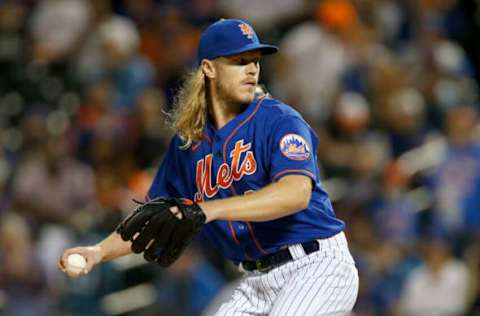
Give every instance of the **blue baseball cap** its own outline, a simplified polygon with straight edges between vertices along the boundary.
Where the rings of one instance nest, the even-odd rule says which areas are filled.
[[[237,19],[222,19],[212,24],[202,33],[198,47],[197,58],[197,63],[200,64],[203,59],[207,59],[212,60],[216,58],[234,55],[253,50],[259,49],[262,54],[272,54],[278,52],[278,47],[260,43],[259,39],[253,28],[247,22]]]

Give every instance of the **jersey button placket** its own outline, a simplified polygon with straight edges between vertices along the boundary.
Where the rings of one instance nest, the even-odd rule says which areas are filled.
[[[229,150],[227,144],[225,155],[225,161],[224,159],[224,155],[223,151],[224,141],[219,135],[215,135],[214,139],[214,143],[212,145],[212,151],[214,158],[213,167],[215,170],[213,174],[215,178],[220,167],[223,163],[227,163],[231,168],[231,161],[229,161]],[[245,244],[241,242],[238,238],[237,232],[245,230],[245,225],[234,221],[229,221],[232,232],[232,236],[235,240],[244,253],[246,259],[250,259],[244,246]]]

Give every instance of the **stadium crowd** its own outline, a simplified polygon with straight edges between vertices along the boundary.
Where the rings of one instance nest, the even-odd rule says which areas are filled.
[[[224,16],[244,19],[252,24],[265,42],[279,44],[280,54],[263,59],[261,81],[272,95],[299,110],[320,136],[319,162],[325,188],[331,196],[337,215],[347,223],[346,233],[360,272],[360,293],[354,310],[356,316],[404,315],[467,316],[480,315],[480,126],[479,122],[480,26],[480,6],[472,1],[442,0],[177,0],[1,0],[0,5],[0,314],[7,316],[96,315],[210,315],[239,277],[239,272],[207,246],[195,243],[175,265],[165,271],[134,256],[102,265],[85,277],[70,280],[57,270],[56,262],[64,247],[96,242],[107,235],[134,206],[132,199],[143,199],[172,134],[164,122],[184,73],[195,64],[196,47],[202,28]]]

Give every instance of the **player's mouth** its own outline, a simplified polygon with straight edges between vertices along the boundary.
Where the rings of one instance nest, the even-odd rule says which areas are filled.
[[[256,80],[247,80],[242,83],[249,86],[251,86],[255,87],[257,84]]]

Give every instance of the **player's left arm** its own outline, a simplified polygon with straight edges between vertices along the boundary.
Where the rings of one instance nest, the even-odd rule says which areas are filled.
[[[279,181],[270,184],[257,191],[253,192],[249,194],[205,202],[199,204],[207,218],[207,222],[215,220],[250,221],[267,221],[276,219],[293,214],[308,207],[312,190],[312,179],[308,176],[296,174],[283,176]]]
[[[317,141],[316,136],[306,122],[298,116],[292,115],[285,115],[276,120],[271,129],[270,137],[266,137],[263,144],[270,154],[264,163],[269,165],[270,176],[272,183],[250,194],[236,196],[224,199],[205,202],[200,204],[206,215],[207,221],[218,220],[251,221],[269,221],[290,215],[308,208],[314,184],[316,180],[316,159]]]

